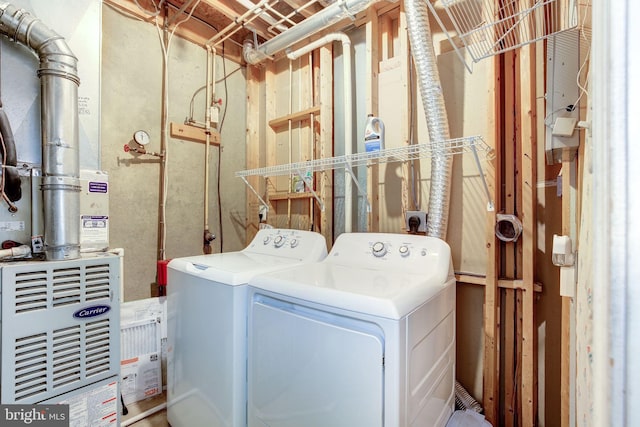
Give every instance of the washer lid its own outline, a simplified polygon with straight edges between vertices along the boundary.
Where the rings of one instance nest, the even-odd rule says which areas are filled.
[[[447,279],[438,274],[426,271],[422,274],[407,273],[400,271],[375,270],[321,262],[291,268],[276,272],[256,275],[250,279],[249,284],[254,287],[307,301],[356,312],[393,319],[400,319],[422,304],[438,294],[454,282],[453,278]]]
[[[193,256],[194,257],[177,258],[170,261],[168,268],[194,276],[229,285],[238,285],[247,284],[250,278],[259,273],[265,273],[301,264],[301,260],[297,259],[245,252],[230,252],[217,254]],[[175,285],[169,282],[169,286]]]

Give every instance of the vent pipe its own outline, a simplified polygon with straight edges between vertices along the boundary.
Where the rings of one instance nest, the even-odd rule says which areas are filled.
[[[78,113],[78,99],[77,90],[80,83],[77,70],[77,60],[63,38],[32,15],[10,4],[0,4],[0,33],[17,42],[33,50],[39,58],[40,66],[37,72],[41,83],[41,119],[43,192],[45,229],[44,234],[46,257],[51,260],[75,259],[80,257],[79,231],[80,227],[80,203]]]
[[[405,7],[410,44],[413,56],[430,138],[432,144],[431,173],[431,181],[428,212],[427,235],[444,239],[446,238],[450,199],[452,164],[452,158],[447,148],[442,148],[437,143],[443,142],[449,139],[449,127],[444,100],[430,28],[428,16],[428,6],[424,0],[405,0]]]
[[[259,46],[254,47],[252,43],[244,45],[243,56],[247,63],[255,65],[270,57],[278,52],[291,46],[292,45],[341,20],[349,17],[355,20],[355,15],[379,0],[340,0],[309,17]]]

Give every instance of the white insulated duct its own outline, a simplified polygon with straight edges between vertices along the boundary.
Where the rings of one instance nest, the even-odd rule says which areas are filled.
[[[2,3],[0,7],[0,33],[32,49],[39,56],[40,66],[37,72],[41,83],[41,119],[43,192],[44,208],[44,240],[47,259],[54,260],[75,259],[80,257],[79,235],[80,231],[80,204],[78,106],[77,90],[80,83],[77,70],[77,60],[62,37],[45,25],[38,19],[25,11],[7,3]]]
[[[369,5],[379,0],[340,0],[319,12],[292,27],[286,31],[267,41],[258,47],[254,47],[251,43],[245,43],[243,55],[247,63],[254,65],[259,63],[280,51],[289,47],[295,43],[347,17],[354,17],[359,12],[366,9]]]
[[[436,144],[450,139],[448,122],[430,28],[428,16],[428,7],[425,0],[405,0],[405,7],[410,44],[414,60],[431,143]],[[452,163],[452,158],[448,149],[434,145],[432,149],[430,197],[428,211],[427,235],[445,240],[446,236],[449,211]]]

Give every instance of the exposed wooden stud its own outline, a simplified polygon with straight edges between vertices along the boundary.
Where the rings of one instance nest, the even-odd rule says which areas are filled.
[[[484,340],[483,363],[483,396],[482,400],[486,418],[493,425],[498,425],[499,393],[499,309],[498,276],[499,246],[494,231],[496,219],[496,210],[487,212],[486,220],[486,240],[487,256],[486,281],[483,310],[484,318],[483,330]],[[487,165],[485,172],[492,200],[496,200],[497,189],[501,189],[501,180],[497,163],[503,154],[499,143],[501,132],[502,123],[500,111],[500,92],[501,74],[500,60],[497,56],[493,61],[494,84],[492,90],[487,91],[489,96],[487,100],[488,110],[495,114],[488,114],[488,129],[492,129],[494,134],[487,138],[494,143],[495,157]]]
[[[409,83],[410,73],[412,72],[410,58],[409,54],[410,50],[406,16],[404,8],[404,2],[401,2],[398,15],[392,10],[385,16],[389,15],[391,26],[387,29],[388,33],[389,52],[392,56],[400,58],[400,81],[403,89],[404,105],[400,119],[401,127],[401,137],[404,145],[409,145],[410,141],[411,127],[411,116],[409,112],[412,111],[412,95]],[[402,207],[401,230],[405,225],[404,216],[405,212],[414,208],[413,199],[410,194],[411,188],[411,162],[403,162],[402,167],[403,178],[402,193]],[[397,53],[394,47],[395,41],[393,40],[397,40]]]
[[[266,61],[264,70],[265,76],[265,92],[270,95],[266,97],[266,102],[265,115],[267,123],[276,117],[276,101],[278,90],[276,83],[276,68],[275,61]],[[266,127],[264,140],[266,161],[264,163],[268,166],[277,164],[276,142],[276,133],[272,128]],[[277,208],[276,204],[270,203],[269,212],[267,219],[269,224],[277,227]],[[274,183],[271,179],[267,179],[267,195],[274,191]]]
[[[515,95],[516,79],[514,67],[514,51],[504,53],[503,95],[504,133],[503,168],[504,184],[503,182],[504,193],[502,199],[504,200],[503,211],[507,214],[516,214],[516,187],[515,183],[520,162],[516,155],[516,145],[517,141],[515,109],[512,107],[516,104]],[[517,402],[518,392],[516,375],[517,357],[515,338],[517,333],[516,310],[516,290],[506,289],[504,293],[504,306],[502,307],[504,344],[502,350],[504,369],[502,373],[502,382],[504,389],[504,406],[502,414],[505,427],[512,427],[516,424],[515,415],[517,415]],[[504,250],[503,277],[513,280],[517,278],[517,247],[515,243],[502,243]]]
[[[379,57],[379,28],[378,15],[374,9],[370,8],[367,10],[366,37],[366,92],[366,100],[365,102],[367,113],[377,115],[378,111],[378,89]],[[368,231],[374,232],[379,230],[379,192],[378,188],[379,176],[379,165],[373,165],[368,168],[367,185],[367,190],[371,208],[371,211],[368,218]]]
[[[260,112],[260,89],[261,85],[264,81],[261,67],[253,66],[247,66],[247,113],[246,118],[247,122],[246,139],[246,165],[247,169],[254,169],[260,167],[260,139],[259,135],[261,110]],[[259,229],[259,220],[260,204],[251,190],[247,187],[246,194],[246,209],[247,215],[246,222],[247,226],[246,235],[246,244],[249,244]],[[262,178],[257,176],[253,176],[247,178],[252,187],[261,194],[264,182]]]
[[[535,56],[536,44],[531,44],[519,49],[519,62],[520,92],[522,159],[521,179],[522,183],[522,222],[523,226],[522,243],[523,258],[522,276],[524,287],[522,294],[522,352],[521,356],[522,378],[521,391],[522,413],[522,425],[532,426],[536,425],[537,394],[536,357],[535,296],[533,290],[535,266],[536,230],[536,224],[535,215],[537,206],[536,189],[536,102],[535,98],[536,78]]]
[[[328,45],[321,48],[319,61],[320,65],[320,79],[319,90],[321,111],[319,119],[320,124],[319,155],[320,158],[328,158],[333,156],[333,87],[332,83],[333,79],[333,49],[332,45]],[[319,194],[325,206],[325,211],[322,215],[322,219],[320,228],[323,235],[326,239],[329,250],[331,247],[334,239],[333,232],[333,220],[332,216],[333,208],[333,171],[326,171],[321,173]]]

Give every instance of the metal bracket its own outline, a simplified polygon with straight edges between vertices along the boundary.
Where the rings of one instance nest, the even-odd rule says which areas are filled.
[[[269,209],[268,205],[248,181],[244,176],[240,176],[240,177],[244,182],[246,185],[253,193],[257,198],[261,204],[263,206],[264,206],[268,213]]]
[[[357,179],[354,172],[353,171],[351,163],[347,161],[344,166],[345,166],[345,170],[351,177],[358,190],[358,193],[365,197],[364,198],[366,202],[366,207],[367,213],[371,213],[371,206],[369,202],[367,194],[361,186]]]

